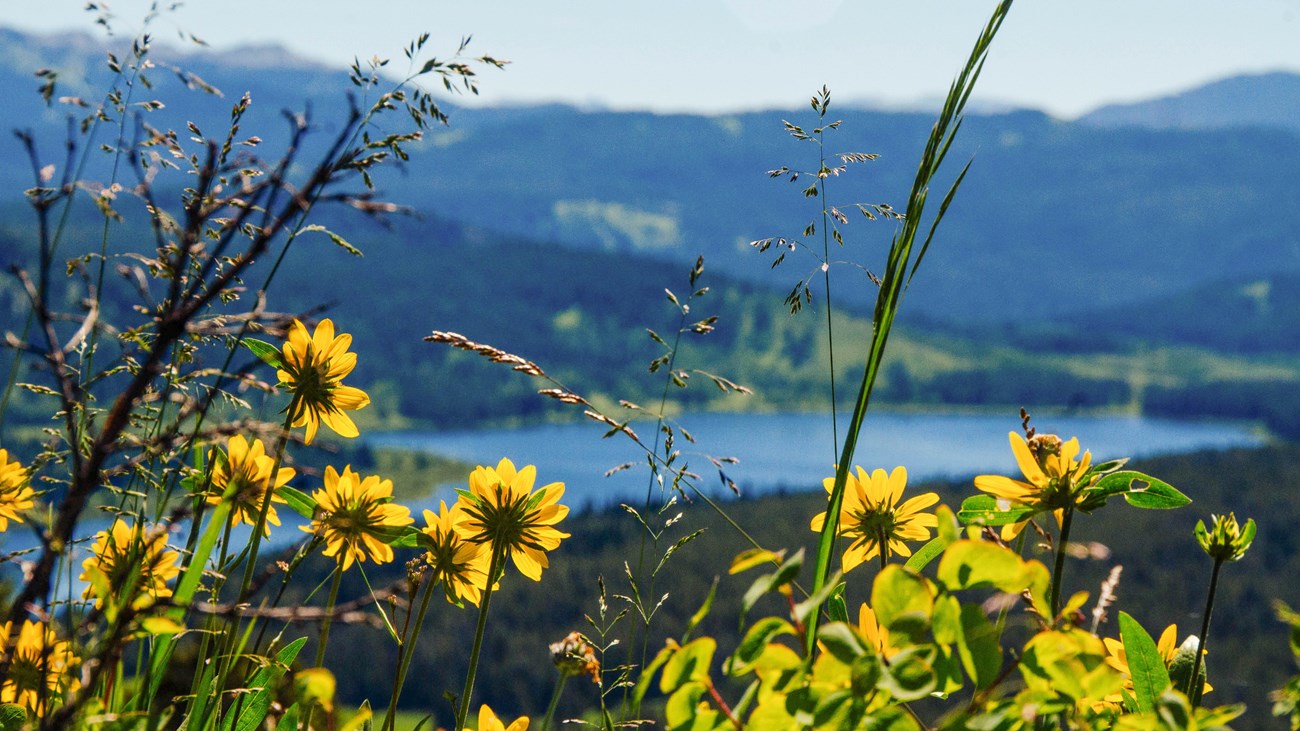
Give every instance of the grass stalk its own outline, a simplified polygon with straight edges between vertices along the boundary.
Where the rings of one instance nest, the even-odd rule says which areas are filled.
[[[964,66],[952,84],[926,144],[908,200],[905,217],[891,244],[875,304],[871,345],[849,426],[844,438],[833,487],[827,503],[826,520],[819,538],[813,592],[820,591],[831,575],[832,552],[839,525],[838,519],[849,472],[856,450],[861,427],[869,406],[871,393],[882,365],[886,346],[902,297],[925,256],[937,229],[969,168],[969,161],[949,189],[924,238],[918,242],[923,216],[930,189],[960,128],[965,105],[977,81],[992,42],[1012,4],[1012,0],[1002,0],[978,38]],[[819,615],[815,612],[809,617],[808,652],[814,652]]]

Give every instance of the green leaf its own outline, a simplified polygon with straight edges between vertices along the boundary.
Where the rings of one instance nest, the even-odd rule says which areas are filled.
[[[316,501],[309,495],[286,485],[275,489],[275,494],[285,500],[289,507],[299,514],[308,519],[314,518],[317,505]]]
[[[11,703],[6,703],[0,706],[0,731],[21,731],[27,719],[27,712],[23,706]]]
[[[653,678],[657,671],[668,662],[678,649],[675,644],[670,641],[668,645],[661,649],[647,666],[641,674],[634,688],[632,696],[632,708],[639,708],[642,701],[651,684]]]
[[[298,731],[299,717],[299,709],[296,703],[289,706],[282,715],[276,726],[276,731]]]
[[[269,343],[253,338],[246,337],[241,341],[244,346],[254,354],[257,358],[273,368],[280,370],[284,367],[279,349]]]
[[[947,545],[942,538],[936,537],[914,552],[904,565],[907,569],[919,572],[935,558],[942,554]]]
[[[879,685],[890,693],[897,701],[908,702],[921,699],[931,694],[937,688],[938,680],[933,663],[934,647],[913,647],[904,650],[891,658],[880,679]]]
[[[926,580],[895,564],[890,564],[880,571],[873,584],[870,603],[876,614],[878,622],[892,633],[901,633],[917,642],[929,625],[934,607],[934,591]]]
[[[775,572],[761,576],[753,583],[743,596],[741,611],[743,617],[761,597],[794,580],[802,566],[804,554],[802,548],[781,564]]]
[[[863,640],[849,624],[842,622],[832,622],[822,626],[819,630],[818,640],[835,658],[846,664],[850,665],[862,656],[874,653],[874,649],[869,651]]]
[[[957,515],[963,525],[997,526],[1020,522],[1040,511],[1032,507],[1018,506],[1000,507],[996,498],[990,495],[981,494],[969,497],[963,501],[962,506]]]
[[[958,590],[982,588],[995,588],[1008,593],[1018,593],[1028,587],[1023,585],[1024,561],[1012,551],[996,544],[982,541],[962,540],[949,547],[939,565],[936,578],[951,590]]]
[[[1155,642],[1142,626],[1126,612],[1121,611],[1119,620],[1121,637],[1124,648],[1135,693],[1138,711],[1149,712],[1154,710],[1158,698],[1171,683],[1169,675]]]
[[[265,719],[277,690],[278,682],[291,665],[307,640],[304,636],[283,647],[271,663],[257,670],[246,682],[246,687],[252,692],[243,700],[243,708],[236,719],[233,715],[227,716],[222,728],[228,731],[233,727],[237,731],[254,731],[260,727]]]
[[[690,681],[701,681],[709,678],[709,671],[716,648],[716,641],[710,637],[701,637],[678,649],[666,663],[660,681],[660,691],[669,694]]]
[[[1166,482],[1140,472],[1129,470],[1125,470],[1106,475],[1086,490],[1083,495],[1084,502],[1094,502],[1118,494],[1123,495],[1127,502],[1135,507],[1153,509],[1167,509],[1180,507],[1189,504],[1191,500]]]
[[[738,676],[747,673],[766,648],[776,637],[796,634],[794,627],[787,621],[779,617],[765,617],[753,625],[746,633],[736,650],[728,661],[726,671],[729,675]]]
[[[996,628],[990,623],[979,604],[967,604],[961,606],[961,635],[958,641],[958,652],[963,666],[977,688],[982,689],[989,687],[998,678],[1002,665],[1002,650]]]
[[[718,577],[715,576],[709,592],[704,601],[699,608],[692,616],[689,620],[681,641],[683,643],[689,640],[690,635],[703,619],[708,615],[714,601],[718,584]]]

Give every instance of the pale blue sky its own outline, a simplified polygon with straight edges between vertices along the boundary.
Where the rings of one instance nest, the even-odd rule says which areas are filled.
[[[158,39],[174,38],[178,28],[193,32],[219,48],[270,41],[341,68],[355,56],[388,55],[400,59],[400,49],[415,34],[428,29],[435,51],[453,50],[461,34],[474,33],[471,50],[511,59],[510,71],[484,78],[484,102],[559,101],[621,108],[716,112],[803,104],[813,90],[827,83],[838,100],[874,100],[900,104],[942,95],[993,5],[992,0],[596,0],[463,0],[453,3],[436,0],[191,0],[155,25]],[[1167,94],[1236,73],[1287,70],[1300,72],[1300,0],[1019,0],[995,45],[978,92],[980,99],[1039,108],[1069,118],[1101,104]],[[95,29],[82,0],[0,0],[0,24],[26,30]],[[137,29],[149,0],[110,0],[122,33]]]

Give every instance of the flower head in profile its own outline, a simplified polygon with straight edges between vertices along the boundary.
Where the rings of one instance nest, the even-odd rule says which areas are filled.
[[[340,436],[351,438],[358,436],[357,427],[345,411],[357,410],[369,404],[369,396],[361,389],[341,384],[342,379],[351,373],[356,364],[356,354],[348,351],[352,338],[350,334],[336,334],[331,320],[323,319],[310,336],[302,323],[295,319],[282,350],[282,369],[277,373],[280,385],[294,395],[290,407],[293,427],[306,426],[304,442],[311,444],[322,421]]]
[[[90,556],[82,562],[83,572],[79,578],[87,584],[83,597],[95,599],[96,607],[102,607],[108,594],[120,602],[130,598],[131,605],[139,610],[173,594],[167,583],[179,574],[178,553],[168,549],[166,532],[162,529],[147,531],[141,523],[131,527],[118,518],[110,528],[96,534]]]
[[[477,730],[466,727],[465,731],[526,731],[531,720],[527,717],[520,717],[508,725],[504,724],[485,703],[480,709],[477,720]]]
[[[19,512],[30,509],[34,506],[35,494],[29,484],[27,472],[17,460],[10,461],[8,451],[0,448],[0,532],[6,531],[10,520],[24,522]]]
[[[79,685],[75,668],[79,660],[73,653],[67,640],[58,640],[54,630],[44,623],[25,620],[20,628],[8,674],[0,683],[0,702],[21,705],[30,713],[43,718],[48,703],[78,689]],[[0,647],[10,642],[11,624],[5,622],[0,628]]]
[[[216,506],[229,491],[231,505],[230,522],[232,526],[242,522],[255,527],[269,492],[273,503],[287,502],[274,493],[297,474],[293,468],[278,468],[273,485],[271,477],[276,460],[266,454],[261,439],[253,439],[251,445],[243,436],[237,435],[229,439],[226,451],[215,453],[211,487],[205,501]],[[263,527],[265,535],[270,536],[270,525],[281,525],[274,505],[266,507],[266,523]]]
[[[1053,511],[1059,522],[1065,507],[1071,505],[1085,484],[1081,483],[1091,466],[1091,453],[1085,451],[1079,459],[1080,446],[1076,437],[1064,443],[1058,436],[1047,434],[1033,436],[1027,441],[1017,433],[1009,432],[1009,439],[1014,456],[1025,479],[1019,480],[999,475],[982,475],[976,477],[974,483],[976,488],[998,498],[1000,505],[1029,507],[1037,511]],[[1001,532],[1002,540],[1010,540],[1020,533],[1031,518],[1032,514],[1017,522],[1004,525]]]
[[[551,483],[533,492],[536,470],[531,464],[518,471],[511,461],[503,458],[495,468],[479,466],[471,474],[469,480],[470,491],[461,493],[460,503],[466,518],[457,524],[457,529],[470,542],[488,545],[488,549],[499,551],[502,558],[509,554],[519,572],[534,580],[540,580],[542,569],[549,566],[546,552],[556,548],[569,535],[553,527],[568,514],[568,507],[557,503],[564,491],[563,483]]]
[[[838,534],[851,540],[842,559],[842,569],[846,573],[858,565],[883,553],[886,559],[891,554],[910,556],[912,552],[905,542],[929,540],[930,529],[938,525],[935,514],[920,512],[939,501],[938,495],[933,492],[924,493],[899,504],[907,479],[906,469],[900,465],[888,474],[881,468],[868,475],[860,466],[848,474],[840,512]],[[824,527],[826,516],[824,511],[811,520],[811,529],[820,532]],[[828,493],[832,492],[836,478],[828,476],[823,482]]]
[[[346,465],[342,474],[329,465],[324,472],[324,487],[312,493],[318,508],[310,526],[301,529],[319,536],[325,544],[323,555],[337,558],[345,572],[355,561],[366,561],[368,557],[379,564],[393,561],[393,550],[388,544],[388,529],[409,525],[414,522],[407,507],[392,503],[392,482],[373,475],[363,478]]]
[[[438,514],[424,509],[423,514],[427,525],[422,531],[431,539],[433,546],[427,550],[422,559],[423,566],[429,573],[425,579],[442,583],[448,601],[457,605],[463,599],[477,606],[481,597],[482,590],[486,586],[489,556],[483,544],[467,541],[456,529],[456,525],[465,519],[460,503],[455,503],[449,510],[445,501],[441,501]]]

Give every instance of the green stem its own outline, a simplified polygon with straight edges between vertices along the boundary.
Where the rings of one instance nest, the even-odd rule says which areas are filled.
[[[260,508],[257,521],[253,531],[248,557],[237,602],[244,602],[248,597],[256,567],[260,545],[264,535],[266,523],[272,501],[274,486],[281,465],[296,413],[301,402],[301,397],[295,393],[287,410],[282,430],[277,442],[274,463],[272,467],[265,497]]]
[[[1052,617],[1048,618],[1048,622],[1054,622],[1056,615],[1060,608],[1060,600],[1065,554],[1074,512],[1073,507],[1066,507],[1064,511],[1056,553],[1052,580],[1050,604]]]
[[[483,591],[479,615],[463,692],[457,702],[457,718],[456,729],[463,729],[466,721],[478,663],[484,636],[490,601],[502,556],[502,541],[494,539],[486,586]]]
[[[320,637],[315,660],[315,667],[323,667],[323,662],[332,622],[332,614],[336,604],[341,584],[343,572],[340,565],[335,567],[335,573],[327,602],[326,609],[320,632]]]
[[[425,588],[412,632],[408,634],[399,649],[400,653],[399,667],[385,720],[383,726],[384,731],[394,731],[398,701],[405,681],[410,662],[415,653],[415,648],[429,604],[433,588],[436,583],[431,577],[425,577]]]
[[[1192,672],[1188,682],[1187,695],[1193,707],[1198,707],[1203,686],[1199,681],[1199,677],[1203,658],[1206,652],[1210,622],[1220,570],[1224,562],[1222,558],[1216,558],[1213,568],[1201,630]]]
[[[546,712],[543,722],[542,731],[548,731],[550,723],[552,719],[568,677],[566,673],[561,672]]]

